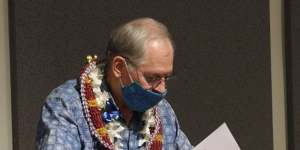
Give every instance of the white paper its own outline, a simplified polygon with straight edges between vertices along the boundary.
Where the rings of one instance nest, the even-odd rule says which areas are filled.
[[[206,138],[193,149],[194,150],[240,150],[239,146],[238,145],[225,122],[222,125],[213,132]]]

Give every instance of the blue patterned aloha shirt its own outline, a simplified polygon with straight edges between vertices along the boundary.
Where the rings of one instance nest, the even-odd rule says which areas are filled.
[[[46,101],[42,109],[42,113],[38,128],[36,140],[37,148],[43,150],[97,150],[105,149],[98,140],[97,138],[91,135],[87,121],[84,115],[80,97],[79,88],[77,80],[70,80],[53,90],[46,99]],[[175,114],[169,103],[165,100],[163,100],[156,106],[158,106],[163,129],[163,150],[174,150],[178,149],[183,150],[189,150],[193,148],[185,134],[181,131]],[[122,138],[122,150],[131,150],[144,149],[138,145],[139,138],[138,133],[134,128],[138,128],[139,121],[132,121],[132,125],[124,130],[121,134]]]

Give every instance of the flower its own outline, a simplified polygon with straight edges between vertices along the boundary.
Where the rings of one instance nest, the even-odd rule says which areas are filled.
[[[104,91],[101,91],[100,87],[102,83],[103,77],[102,71],[100,71],[100,68],[96,67],[94,68],[96,69],[92,69],[89,74],[88,72],[88,77],[92,80],[91,84],[93,88],[93,92],[94,92],[96,98],[97,104],[100,108],[104,108],[105,106],[106,101],[109,99],[109,95],[108,92]]]
[[[106,124],[105,127],[107,128],[109,136],[110,137],[113,142],[114,140],[114,138],[121,139],[121,137],[120,133],[125,129],[124,125],[123,125],[118,121],[113,121],[111,122]]]

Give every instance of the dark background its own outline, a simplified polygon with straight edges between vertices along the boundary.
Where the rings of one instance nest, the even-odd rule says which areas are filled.
[[[300,91],[300,71],[299,67],[300,61],[300,41],[299,43],[300,35],[300,0],[285,0],[285,23],[286,55],[286,79],[287,87],[287,103],[288,133],[288,150],[296,150],[300,149],[300,125],[299,127],[300,121]]]
[[[181,127],[194,145],[202,140],[225,121],[228,125],[240,146],[244,150],[273,150],[272,123],[271,84],[270,65],[269,1],[261,0],[229,0],[223,1],[217,0],[181,1],[167,0],[161,1],[131,0],[115,1],[93,0],[89,1],[71,0],[42,0],[38,1],[10,0],[10,30],[11,44],[13,125],[14,149],[34,149],[34,139],[38,120],[44,99],[51,90],[66,80],[78,77],[85,56],[94,53],[100,55],[104,52],[110,31],[115,27],[129,20],[139,17],[152,17],[166,24],[173,35],[176,46],[175,67],[177,78],[171,82],[168,88],[168,98],[176,113],[181,123]]]

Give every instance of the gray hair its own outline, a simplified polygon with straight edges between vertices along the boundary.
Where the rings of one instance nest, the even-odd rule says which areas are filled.
[[[131,21],[125,24],[120,26],[112,31],[107,47],[106,53],[107,61],[109,61],[105,63],[110,63],[111,59],[114,56],[119,55],[124,57],[128,59],[129,63],[135,67],[141,64],[144,56],[145,50],[144,48],[145,44],[151,40],[158,39],[162,39],[166,38],[169,39],[173,47],[173,44],[170,33],[165,25],[151,18],[140,18]]]

